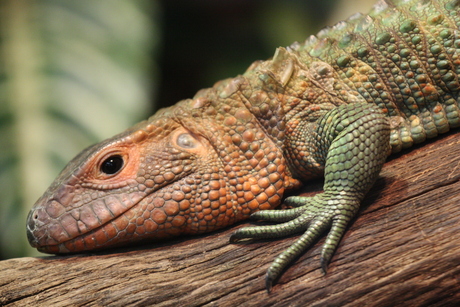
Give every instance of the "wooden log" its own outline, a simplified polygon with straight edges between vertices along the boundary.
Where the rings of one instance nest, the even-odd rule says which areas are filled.
[[[450,306],[460,303],[460,197],[457,193],[460,189],[460,135],[451,134],[439,140],[392,158],[385,166],[378,181],[365,200],[362,210],[345,235],[330,265],[327,275],[320,273],[319,254],[323,239],[301,257],[284,273],[269,295],[265,290],[264,275],[273,258],[288,247],[295,238],[240,244],[228,244],[229,235],[237,228],[248,224],[248,222],[225,230],[201,236],[184,238],[159,244],[78,255],[12,259],[0,262],[0,306],[67,306],[71,305],[100,306],[272,306]]]

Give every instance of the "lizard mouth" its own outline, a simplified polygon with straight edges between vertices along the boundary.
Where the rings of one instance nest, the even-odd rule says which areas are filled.
[[[129,217],[137,216],[134,211],[145,197],[145,195],[133,201],[127,206],[121,206],[121,201],[118,206],[110,211],[106,206],[94,204],[91,207],[86,205],[81,208],[90,208],[88,209],[77,209],[72,212],[67,212],[61,215],[57,218],[53,218],[48,212],[53,205],[54,200],[47,203],[43,206],[38,206],[29,212],[27,220],[27,237],[31,246],[37,248],[40,252],[57,254],[66,253],[76,253],[110,246],[114,246],[125,237],[130,236],[135,236],[135,232],[138,231],[135,221],[131,221]]]
[[[129,233],[129,229],[125,232],[125,236],[129,234],[130,239],[126,238],[121,238],[116,234],[109,235],[112,223],[111,221],[86,233],[63,242],[46,245],[36,246],[37,250],[44,253],[53,254],[72,254],[91,251],[100,250],[100,249],[114,247],[126,244],[126,241],[135,241],[136,233]]]

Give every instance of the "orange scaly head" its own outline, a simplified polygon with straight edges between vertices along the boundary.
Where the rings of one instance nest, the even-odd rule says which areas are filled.
[[[245,218],[255,211],[272,208],[279,204],[285,189],[298,183],[288,175],[281,148],[267,137],[265,130],[241,99],[244,77],[220,83],[213,88],[201,92],[192,100],[183,101],[170,108],[161,110],[147,121],[142,122],[121,134],[86,149],[70,162],[30,212],[27,223],[29,243],[41,251],[51,253],[78,252],[125,244],[142,239],[161,239],[177,235],[200,233],[223,227]]]

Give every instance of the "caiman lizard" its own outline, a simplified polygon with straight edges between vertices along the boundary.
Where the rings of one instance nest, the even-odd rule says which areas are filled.
[[[277,49],[272,59],[254,62],[244,74],[216,83],[213,87],[199,91],[194,97],[159,111],[153,116],[122,133],[86,149],[71,161],[30,211],[27,222],[27,231],[30,244],[45,253],[74,253],[117,246],[140,240],[158,240],[180,235],[210,232],[250,217],[274,224],[241,228],[230,237],[230,242],[251,238],[276,238],[301,233],[300,237],[272,263],[265,277],[268,291],[286,267],[324,233],[328,233],[320,256],[324,272],[349,223],[356,214],[364,197],[375,181],[388,155],[402,150],[459,126],[460,16],[460,0],[381,0],[368,15],[357,14],[308,38],[305,42]],[[283,199],[286,193],[319,176],[325,176],[324,191],[312,197],[293,196]],[[292,209],[272,210],[283,202]]]

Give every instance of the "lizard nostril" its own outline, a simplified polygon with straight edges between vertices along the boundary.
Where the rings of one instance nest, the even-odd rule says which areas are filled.
[[[38,213],[34,210],[32,210],[29,214],[28,218],[27,219],[27,238],[31,246],[35,247],[37,243],[36,239],[34,235],[35,228],[36,224],[36,220],[38,219]]]
[[[29,229],[33,229],[35,225],[35,222],[38,218],[38,212],[37,214],[36,210],[31,210],[28,216],[27,221],[27,228]]]

